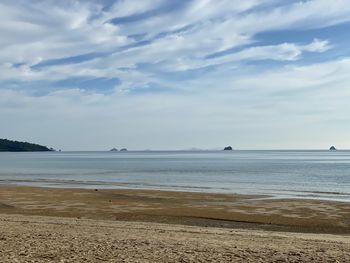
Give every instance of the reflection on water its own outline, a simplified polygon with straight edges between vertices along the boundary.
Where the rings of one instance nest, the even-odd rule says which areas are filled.
[[[171,152],[60,152],[38,153],[0,153],[0,184],[16,184],[38,186],[63,187],[106,188],[138,188],[233,193],[262,194],[268,194],[276,197],[309,198],[315,198],[350,201],[350,151],[233,151]]]

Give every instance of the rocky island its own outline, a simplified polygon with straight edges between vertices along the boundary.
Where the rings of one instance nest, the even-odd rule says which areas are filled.
[[[229,151],[233,150],[234,149],[230,146],[228,146],[223,149],[226,151],[230,150]]]
[[[54,151],[54,149],[44,146],[36,144],[34,144],[26,142],[13,141],[5,139],[0,139],[0,152],[43,152]]]
[[[336,151],[337,150],[335,146],[331,146],[329,150],[332,151]]]

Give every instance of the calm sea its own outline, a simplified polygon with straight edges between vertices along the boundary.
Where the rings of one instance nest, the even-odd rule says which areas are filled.
[[[0,153],[0,183],[52,187],[109,188],[132,188],[211,192],[254,194],[267,194],[274,197],[301,198],[312,198],[332,200],[350,201],[350,151],[207,151],[193,152],[181,151],[163,152],[150,151],[148,152],[60,152],[38,153]]]

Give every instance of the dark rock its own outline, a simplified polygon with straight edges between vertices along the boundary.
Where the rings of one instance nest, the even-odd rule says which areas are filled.
[[[329,150],[332,151],[338,150],[334,147],[336,146],[331,146]]]
[[[125,148],[123,148],[119,151],[124,152],[129,151]]]
[[[232,150],[234,149],[230,146],[228,146],[224,148],[225,152],[227,150]]]
[[[112,148],[110,151],[114,152],[119,150],[115,148]]]

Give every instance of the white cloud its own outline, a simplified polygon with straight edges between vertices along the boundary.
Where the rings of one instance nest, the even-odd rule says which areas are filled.
[[[310,53],[332,52],[339,47],[330,39],[316,39],[311,35],[301,42],[299,39],[269,43],[258,42],[255,37],[257,33],[274,30],[318,28],[349,21],[350,5],[346,0],[334,0],[331,5],[327,0],[293,1],[269,0],[249,0],[245,1],[227,0],[216,1],[202,0],[184,1],[182,7],[129,23],[112,24],[111,19],[150,13],[154,10],[161,10],[170,1],[160,0],[130,1],[116,1],[109,9],[103,8],[102,1],[4,1],[0,2],[0,85],[0,119],[3,124],[2,137],[40,141],[58,148],[71,149],[95,149],[110,148],[114,139],[122,141],[130,148],[186,148],[190,146],[217,147],[233,140],[242,142],[241,147],[264,147],[263,142],[283,142],[283,138],[295,138],[290,142],[308,143],[301,139],[300,127],[310,126],[308,135],[328,127],[328,122],[340,119],[347,120],[350,80],[349,75],[350,63],[348,58],[316,63],[302,60]],[[35,81],[54,82],[72,77],[119,78],[121,82],[117,89],[106,95],[77,88],[56,88],[35,97]],[[30,66],[42,61],[71,57],[91,53],[104,53],[90,60],[77,63],[46,66],[34,68]],[[279,69],[256,65],[249,66],[242,62],[272,60],[283,62]],[[170,93],[136,93],[141,87],[152,88],[152,85],[170,88],[176,92]],[[199,76],[187,71],[208,66],[216,66]],[[139,33],[141,40],[150,40],[146,45],[128,36]],[[345,133],[338,127],[339,142],[345,140]],[[47,126],[46,134],[36,128],[41,125]],[[6,83],[10,81],[18,81],[16,89]],[[311,145],[318,145],[311,136],[307,136]],[[330,139],[325,133],[317,139]],[[31,90],[23,90],[21,84]],[[296,60],[304,66],[295,65]],[[130,43],[136,46],[126,48]],[[86,146],[87,141],[94,143]]]
[[[130,41],[119,32],[118,26],[107,23],[96,23],[92,16],[100,14],[99,7],[89,2],[83,2],[71,1],[55,5],[50,1],[41,2],[21,1],[21,4],[13,4],[13,2],[5,1],[0,4],[0,10],[1,22],[0,31],[2,36],[0,42],[0,63],[17,63],[34,64],[42,60],[62,58],[93,52],[99,52],[109,50],[126,44]]]
[[[158,8],[165,5],[167,1],[163,0],[149,0],[137,1],[119,0],[121,1],[116,1],[109,10],[105,12],[103,18],[105,22],[106,22],[111,19],[125,17],[144,13]]]
[[[264,92],[277,92],[296,91],[300,90],[307,91],[311,89],[317,93],[317,90],[324,90],[333,96],[339,96],[339,98],[350,96],[350,91],[345,87],[350,84],[350,77],[348,73],[350,69],[350,58],[333,61],[303,66],[286,66],[278,70],[274,69],[273,71],[260,73],[251,78],[245,78],[235,81],[236,85],[248,88],[260,89]]]
[[[322,0],[309,1],[272,8],[263,8],[279,2],[275,0],[223,1],[196,0],[190,2],[180,9],[130,24],[114,25],[108,22],[111,18],[138,14],[164,6],[166,2],[159,0],[147,0],[137,4],[133,1],[118,1],[107,11],[92,1],[70,1],[59,3],[48,1],[41,3],[22,1],[20,5],[14,5],[9,1],[1,2],[0,12],[3,22],[0,27],[2,35],[0,42],[0,65],[22,63],[30,65],[47,60],[75,56],[87,53],[110,52],[121,46],[135,42],[126,36],[135,33],[145,33],[151,36],[161,32],[172,30],[191,25],[192,27],[182,32],[172,33],[155,40],[149,45],[138,47],[125,51],[117,51],[108,57],[77,65],[73,72],[83,72],[94,74],[102,69],[119,73],[118,68],[133,67],[141,63],[149,63],[153,64],[162,62],[162,66],[168,70],[172,67],[184,70],[232,60],[243,59],[264,59],[268,57],[278,60],[296,60],[303,51],[316,52],[326,51],[329,46],[323,41],[314,42],[302,50],[299,44],[290,43],[273,46],[257,46],[232,55],[213,60],[203,60],[207,55],[227,49],[254,43],[254,34],[260,31],[297,26],[310,25],[317,27],[327,24],[332,24],[349,18],[345,16],[349,8],[345,1],[337,0],[330,8],[326,7],[326,2]],[[65,71],[58,66],[48,70],[42,68],[42,72],[31,72],[27,65],[10,71],[14,74],[1,74],[0,78],[4,79],[15,74],[25,79],[45,77],[45,72],[56,75],[52,70]],[[245,16],[241,14],[250,10]]]
[[[217,57],[204,60],[198,59],[177,60],[176,63],[169,63],[165,68],[170,71],[173,71],[177,69],[184,70],[192,69],[226,63],[231,63],[233,62],[238,63],[242,61],[250,60],[254,61],[265,60],[288,61],[294,61],[300,59],[302,56],[303,52],[317,52],[321,53],[326,51],[331,48],[328,41],[325,40],[323,41],[316,39],[309,44],[305,45],[300,45],[292,43],[285,43],[277,45],[265,46],[258,46],[246,48],[241,51],[228,54]]]
[[[320,132],[320,130],[327,130],[339,120],[348,122],[350,92],[347,88],[350,84],[350,59],[344,59],[332,62],[303,66],[284,67],[278,70],[271,70],[261,73],[251,73],[238,79],[226,69],[205,75],[200,79],[185,81],[181,85],[190,86],[198,92],[180,95],[172,94],[147,94],[140,96],[132,96],[116,93],[110,95],[92,94],[76,89],[55,92],[38,97],[33,97],[22,91],[0,90],[0,118],[4,124],[2,131],[3,136],[21,139],[34,138],[38,141],[58,148],[69,149],[107,149],[111,147],[111,141],[117,140],[130,148],[170,148],[177,149],[198,146],[212,148],[232,141],[243,148],[265,148],[272,144],[276,146],[280,143],[281,147],[320,147],[320,139],[328,146],[335,133]],[[345,140],[348,128],[337,130],[337,136],[332,142],[348,147]],[[38,132],[37,127],[44,125],[48,127],[45,133]],[[74,145],[67,137],[69,131],[69,138],[74,138]],[[21,132],[22,128],[26,130],[25,136]],[[312,133],[319,134],[313,137]]]

